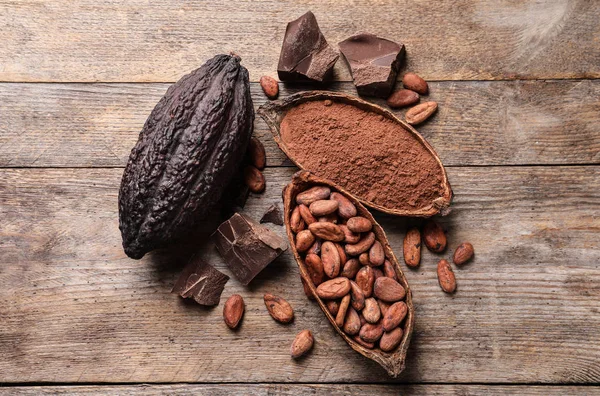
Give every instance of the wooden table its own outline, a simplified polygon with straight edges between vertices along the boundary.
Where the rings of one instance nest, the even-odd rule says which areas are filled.
[[[118,394],[341,394],[568,394],[600,394],[600,1],[364,1],[197,1],[5,0],[0,6],[0,355],[0,394],[32,394],[43,392]],[[257,81],[264,74],[274,76],[286,22],[312,9],[327,39],[334,44],[358,31],[367,31],[406,43],[407,67],[431,82],[431,99],[440,102],[436,117],[418,129],[440,153],[456,195],[451,215],[440,220],[448,231],[450,252],[462,241],[472,241],[477,259],[456,271],[459,289],[452,297],[441,292],[434,269],[438,258],[425,250],[420,268],[406,271],[416,301],[416,328],[409,353],[407,369],[398,380],[391,380],[379,366],[352,351],[334,332],[316,305],[305,299],[292,255],[286,253],[246,288],[231,278],[222,296],[240,292],[248,307],[241,331],[229,332],[221,319],[222,304],[212,310],[189,304],[168,293],[178,273],[174,258],[155,253],[137,262],[124,256],[118,226],[117,195],[124,164],[148,114],[170,84],[217,53],[237,52],[250,72],[255,107],[265,102]],[[257,219],[271,203],[281,201],[281,190],[295,170],[276,147],[263,121],[257,118],[254,131],[268,149],[267,193],[251,197],[244,211]],[[285,296],[296,310],[296,321],[288,327],[277,324],[267,314],[261,297],[266,291]],[[316,347],[309,358],[296,362],[289,358],[289,346],[297,330],[310,327],[316,336]],[[398,256],[409,220],[378,215]],[[332,89],[356,94],[345,65],[340,60]],[[210,241],[197,241],[208,261],[230,275]],[[285,86],[282,97],[302,88]]]

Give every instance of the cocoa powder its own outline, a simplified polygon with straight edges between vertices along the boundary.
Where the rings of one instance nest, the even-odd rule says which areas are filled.
[[[334,102],[326,106],[324,101],[309,101],[289,110],[281,122],[281,137],[291,156],[306,169],[311,171],[342,186],[353,194],[381,206],[397,209],[417,209],[429,206],[432,200],[443,195],[443,181],[440,172],[433,171],[440,166],[423,145],[409,132],[397,123],[381,115],[360,109],[354,106]]]

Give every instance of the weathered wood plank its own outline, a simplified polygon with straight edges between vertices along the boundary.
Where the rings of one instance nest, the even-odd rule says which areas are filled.
[[[288,253],[276,261],[246,289],[233,279],[226,285],[224,297],[236,292],[245,296],[247,311],[240,332],[229,332],[222,321],[220,306],[212,310],[186,304],[168,292],[177,274],[176,259],[162,251],[137,262],[124,257],[117,225],[117,191],[122,169],[0,169],[0,376],[0,382],[194,382],[289,382],[388,381],[382,369],[354,352],[335,334],[316,306],[304,297],[296,266]],[[425,250],[420,269],[407,272],[416,304],[416,329],[408,358],[408,369],[399,380],[414,382],[491,382],[600,383],[600,276],[598,243],[600,232],[600,169],[596,166],[452,168],[448,172],[456,194],[453,213],[441,221],[449,232],[450,253],[457,244],[468,239],[477,249],[474,262],[456,271],[459,287],[455,296],[444,295],[438,287],[434,268],[437,258]],[[267,170],[268,192],[247,202],[246,212],[256,218],[274,201],[280,201],[281,187],[288,182],[294,168],[271,168]],[[267,315],[261,296],[267,291],[285,296],[296,309],[296,321],[288,327],[277,324]],[[309,358],[294,363],[289,356],[289,345],[297,330],[310,327],[316,336],[316,347]],[[399,255],[407,220],[378,216],[394,249]],[[199,238],[206,259],[223,271],[230,273],[206,238]]]
[[[379,395],[383,396],[402,395],[465,395],[537,395],[546,396],[557,395],[561,396],[583,394],[591,395],[600,393],[600,387],[556,386],[461,385],[374,385],[352,384],[343,385],[321,384],[304,384],[300,385],[274,384],[179,384],[171,385],[71,386],[45,386],[0,388],[0,395],[10,395],[21,396],[45,394],[92,395],[117,395],[121,396],[132,395],[199,395],[222,396],[260,396],[283,395],[295,396],[308,394],[313,395],[343,396],[348,395]]]
[[[328,41],[334,44],[359,31],[367,31],[405,43],[408,51],[408,68],[431,80],[502,79],[525,78],[600,78],[600,49],[598,45],[600,2],[580,0],[538,2],[533,0],[518,2],[511,1],[457,0],[439,2],[385,1],[353,3],[350,7],[335,1],[222,1],[182,2],[175,0],[152,2],[144,0],[127,1],[19,1],[11,0],[0,3],[0,80],[5,81],[51,81],[55,82],[98,81],[125,82],[159,82],[174,81],[183,73],[192,70],[217,53],[235,52],[241,55],[255,82],[264,74],[274,75],[286,24],[310,9],[314,12]],[[336,67],[338,79],[348,81],[350,75],[342,61]]]
[[[418,128],[435,148],[446,165],[566,164],[575,163],[600,163],[600,80],[584,80],[580,81],[478,82],[450,82],[432,83],[430,98],[441,103],[437,116]],[[0,84],[0,167],[73,167],[124,166],[145,119],[167,88],[168,84]],[[266,145],[270,165],[290,164],[281,151],[277,148],[265,124],[259,116],[255,124],[256,132]],[[253,99],[257,107],[266,101],[258,84],[252,84]],[[355,90],[351,83],[338,83],[330,88],[355,95]],[[298,91],[297,87],[282,90],[282,97]]]

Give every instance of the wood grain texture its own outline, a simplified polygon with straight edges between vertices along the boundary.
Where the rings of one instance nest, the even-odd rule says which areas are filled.
[[[316,384],[289,385],[285,384],[221,384],[217,385],[205,384],[179,384],[173,385],[89,386],[68,386],[20,387],[0,388],[0,395],[24,396],[46,394],[66,394],[75,396],[84,395],[128,396],[145,395],[149,396],[158,395],[187,395],[234,396],[263,396],[282,395],[293,396],[310,394],[315,395],[340,396],[355,395],[366,395],[395,396],[400,394],[405,396],[416,395],[460,395],[464,396],[477,395],[533,395],[548,396],[557,395],[562,396],[584,394],[591,395],[600,394],[600,387],[556,386],[513,386],[491,385],[375,385],[350,384],[346,385]]]
[[[287,22],[310,10],[314,12],[327,40],[335,46],[340,41],[360,31],[366,31],[405,43],[408,54],[408,68],[429,80],[472,80],[531,78],[600,78],[600,45],[598,47],[600,2],[585,0],[528,1],[494,0],[400,1],[352,2],[345,5],[335,0],[319,1],[190,1],[166,0],[158,2],[135,0],[126,2],[107,0],[56,1],[42,0],[27,1],[7,0],[0,2],[0,81],[93,82],[171,82],[200,65],[216,54],[234,51],[240,55],[255,82],[263,75],[275,75],[282,40]],[[340,60],[336,67],[337,78],[347,82],[350,77],[344,62]]]
[[[157,252],[138,262],[125,257],[117,225],[117,193],[122,169],[4,169],[0,171],[0,377],[0,382],[54,381],[59,382],[388,382],[386,374],[375,364],[355,353],[335,334],[316,306],[304,297],[296,265],[286,252],[246,288],[233,279],[226,285],[223,298],[238,292],[246,299],[246,315],[238,333],[229,331],[222,320],[222,304],[213,310],[186,303],[168,292],[178,273],[178,253]],[[503,383],[507,382],[600,383],[600,277],[598,241],[600,234],[600,167],[594,166],[451,168],[448,175],[456,193],[452,214],[440,221],[448,231],[450,256],[455,246],[468,239],[475,247],[475,261],[457,270],[458,293],[446,296],[436,283],[435,264],[439,258],[424,250],[421,267],[407,273],[416,304],[416,327],[402,381]],[[244,210],[256,219],[273,202],[281,202],[281,187],[289,181],[294,168],[270,168],[266,170],[267,193],[250,199]],[[267,314],[262,299],[264,291],[279,294],[293,305],[297,319],[287,327],[274,322]],[[313,352],[305,359],[295,362],[289,358],[289,346],[296,332],[309,327],[317,338]],[[412,220],[377,216],[397,254],[401,256],[402,236]],[[193,241],[195,246],[205,247],[204,257],[224,272],[231,274],[205,236]]]
[[[459,82],[431,83],[431,100],[439,101],[439,112],[429,121],[417,128],[433,146],[446,166],[489,165],[600,163],[600,80],[577,81]],[[81,167],[124,166],[147,116],[166,90],[169,84],[0,84],[0,167]],[[269,166],[291,165],[282,152],[278,149],[262,119],[257,117],[254,132],[266,145]],[[265,103],[266,99],[258,84],[251,84],[255,107]],[[356,91],[351,83],[336,83],[330,89],[354,95]],[[286,88],[282,86],[281,98],[307,87],[298,86]],[[373,101],[386,107],[383,100]],[[395,112],[402,116],[404,110]]]

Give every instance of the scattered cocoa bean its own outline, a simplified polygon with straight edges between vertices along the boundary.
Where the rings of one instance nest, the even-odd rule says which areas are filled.
[[[334,243],[328,241],[322,242],[321,251],[321,259],[325,275],[326,274],[329,278],[334,278],[339,274],[341,266],[340,257],[337,249]]]
[[[299,207],[296,207],[292,212],[290,218],[290,229],[296,234],[305,228],[305,224],[300,214]]]
[[[252,165],[248,165],[244,170],[244,180],[245,184],[249,187],[250,191],[254,193],[262,193],[265,189],[266,184],[265,179],[261,171]]]
[[[349,230],[347,226],[345,225],[339,225],[339,226],[342,230],[345,236],[344,242],[350,244],[354,244],[360,241],[361,236],[359,233],[355,233]]]
[[[447,260],[441,259],[438,264],[437,270],[438,279],[440,286],[444,292],[449,293],[453,293],[456,289],[456,280],[452,268]]]
[[[304,355],[309,352],[312,348],[314,344],[314,338],[310,330],[303,330],[297,334],[291,346],[291,357],[295,359],[300,357]]]
[[[381,323],[371,324],[372,323],[367,323],[362,326],[360,330],[359,335],[361,339],[367,342],[374,342],[378,341],[381,337],[383,333],[383,328]]]
[[[354,279],[354,278],[358,272],[361,267],[360,263],[359,263],[358,259],[354,258],[347,260],[345,265],[344,265],[342,270],[340,276],[346,277],[350,279]]]
[[[438,223],[432,220],[427,221],[423,228],[423,239],[427,248],[431,251],[435,253],[439,253],[443,252],[446,248],[447,243],[447,239],[443,229]]]
[[[384,315],[382,323],[384,331],[388,332],[392,330],[398,326],[406,316],[408,311],[408,307],[402,300],[391,305],[387,310],[386,314]]]
[[[328,199],[331,193],[330,188],[325,186],[315,186],[298,194],[296,197],[296,203],[299,204],[309,205],[315,201],[324,199]]]
[[[386,352],[390,352],[394,350],[400,343],[402,339],[404,333],[402,327],[397,327],[389,332],[384,332],[380,340],[379,345],[382,351]]]
[[[250,141],[248,150],[251,162],[253,166],[260,170],[264,169],[266,165],[266,154],[264,146],[260,140],[253,136]]]
[[[375,298],[371,298],[365,299],[364,308],[362,311],[363,316],[367,322],[373,324],[378,322],[381,317],[381,312],[378,304]]]
[[[473,257],[474,253],[474,249],[471,243],[467,242],[464,242],[457,247],[454,253],[453,258],[453,262],[457,265],[461,265],[467,262]]]
[[[420,98],[419,94],[411,90],[407,89],[400,89],[392,94],[387,100],[387,104],[392,108],[399,108],[408,106],[418,103]]]
[[[415,267],[419,265],[421,256],[421,236],[420,232],[417,227],[412,229],[408,230],[406,234],[404,239],[403,246],[404,260],[407,266],[411,267]]]
[[[379,241],[375,241],[371,247],[369,251],[369,261],[371,265],[375,266],[379,266],[383,264],[385,260],[385,255],[384,250],[382,245]]]
[[[404,298],[406,294],[405,288],[392,278],[384,277],[380,277],[375,281],[374,286],[374,295],[378,298],[384,301],[389,302],[395,302],[400,300]]]
[[[366,251],[371,247],[375,240],[375,234],[372,232],[367,233],[361,240],[355,244],[346,244],[345,249],[346,253],[351,256],[357,256]]]
[[[348,308],[349,307],[351,298],[350,294],[346,294],[342,299],[340,303],[338,312],[336,316],[336,323],[340,328],[343,326]]]
[[[411,90],[419,94],[424,95],[428,95],[428,85],[426,81],[422,78],[416,74],[411,72],[407,72],[403,77],[402,81],[404,88]]]
[[[317,222],[317,220],[312,214],[309,209],[306,205],[300,204],[299,206],[298,204],[299,213],[306,225],[309,225],[315,222]]]
[[[359,316],[357,312],[353,307],[349,307],[346,316],[345,321],[343,325],[343,330],[346,334],[351,336],[358,334],[361,328],[360,320]]]
[[[370,266],[363,266],[358,272],[356,276],[355,281],[362,290],[366,299],[372,296],[374,283],[375,282],[373,270]]]
[[[329,200],[318,200],[311,203],[309,207],[310,211],[313,215],[318,217],[321,216],[325,216],[336,212],[338,208],[339,204],[336,200],[327,199]]]
[[[262,76],[260,79],[260,84],[263,91],[268,98],[272,100],[277,98],[279,93],[278,83],[275,79],[269,76]]]
[[[320,284],[317,288],[317,294],[320,298],[325,299],[336,299],[340,298],[344,296],[350,292],[351,286],[349,279],[342,277],[339,277],[326,281]]]
[[[405,118],[407,123],[412,125],[416,125],[421,123],[428,119],[437,109],[437,103],[432,101],[428,102],[422,103],[413,107],[406,112]]]
[[[291,306],[287,301],[280,297],[271,294],[267,292],[264,296],[264,302],[267,309],[272,318],[277,321],[285,324],[289,323],[293,320],[294,316],[293,310]]]
[[[344,234],[342,230],[336,224],[328,222],[317,222],[309,225],[308,227],[311,232],[316,236],[323,239],[328,241],[339,242],[344,239]]]
[[[351,296],[351,301],[352,307],[358,311],[362,311],[365,306],[365,297],[363,292],[361,288],[354,281],[350,281],[351,285],[351,290],[350,294]]]
[[[356,233],[361,233],[370,231],[372,228],[372,223],[366,218],[359,216],[354,216],[356,217],[349,218],[346,224],[349,230]]]
[[[313,234],[308,230],[303,230],[296,234],[296,249],[300,252],[305,252],[312,246],[315,241],[315,238]]]
[[[323,264],[320,257],[316,254],[308,253],[305,258],[305,264],[307,268],[307,271],[315,287],[322,283],[324,280],[325,276]]]
[[[384,262],[383,269],[384,276],[391,278],[397,281],[398,280],[394,266],[393,266],[389,260],[385,260]]]
[[[355,205],[351,201],[341,194],[337,192],[331,192],[330,199],[337,201],[339,205],[338,210],[340,217],[347,219],[356,216],[357,211]]]
[[[238,294],[234,294],[228,298],[224,305],[223,314],[224,320],[226,324],[229,328],[233,329],[237,328],[243,316],[245,308],[244,302],[242,297]]]

